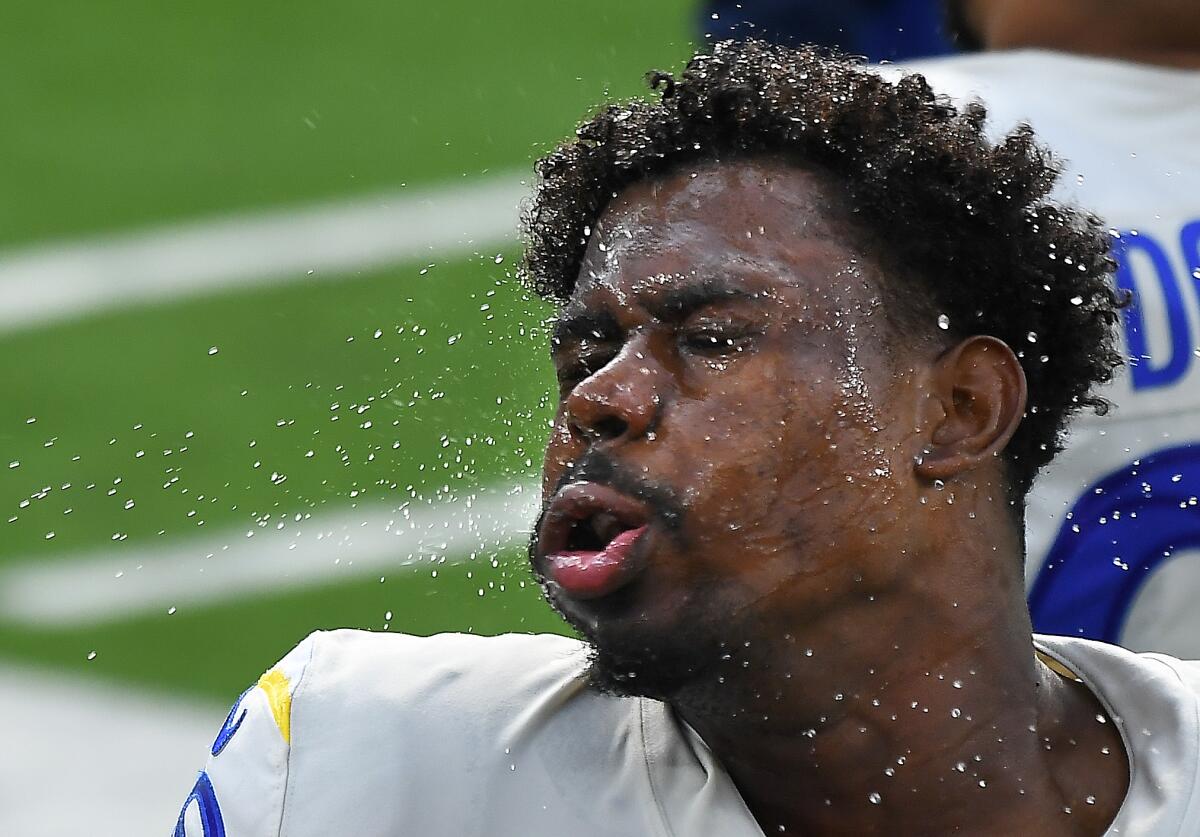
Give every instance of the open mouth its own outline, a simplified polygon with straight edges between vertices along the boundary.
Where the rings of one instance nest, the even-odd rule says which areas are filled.
[[[570,596],[583,599],[606,595],[625,585],[642,569],[643,563],[634,547],[649,528],[650,513],[643,504],[609,487],[595,483],[576,483],[563,488],[552,501],[542,522],[537,551],[546,577]]]
[[[626,523],[610,511],[600,511],[585,518],[573,521],[567,537],[566,549],[570,551],[601,551],[622,533],[638,527]]]

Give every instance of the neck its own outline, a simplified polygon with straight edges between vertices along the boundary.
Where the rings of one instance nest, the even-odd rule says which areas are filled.
[[[1099,834],[1115,814],[1125,791],[1118,758],[1108,759],[1116,770],[1096,775],[1095,758],[1103,747],[1124,754],[1112,724],[1098,724],[1095,698],[1058,677],[1036,661],[1015,557],[1011,577],[1001,584],[978,569],[995,565],[995,555],[962,555],[953,562],[960,572],[980,575],[969,585],[941,577],[927,586],[909,581],[906,589],[840,610],[817,626],[758,649],[753,660],[732,658],[715,686],[700,686],[672,701],[674,708],[702,737],[728,771],[766,834],[895,835],[944,833],[1013,834],[1020,829],[1033,834]],[[938,592],[948,589],[973,592],[953,602]],[[918,566],[912,566],[909,578],[931,578]]]
[[[1136,63],[1181,68],[1200,68],[1200,34],[1192,10],[1186,16],[1173,15],[1166,11],[1140,9],[1137,4],[1062,2],[1047,3],[1042,0],[1010,0],[988,4],[975,14],[975,28],[988,50],[1037,48],[1130,61]]]

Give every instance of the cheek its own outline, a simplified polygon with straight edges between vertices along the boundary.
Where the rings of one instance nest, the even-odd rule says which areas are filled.
[[[560,407],[556,415],[552,431],[547,443],[543,464],[543,474],[542,489],[543,497],[548,497],[562,474],[571,464],[578,453],[576,449],[578,445],[568,428],[563,409]]]
[[[704,399],[676,401],[671,426],[684,446],[676,460],[686,469],[681,482],[688,486],[695,502],[704,506],[705,516],[714,522],[730,524],[740,529],[769,510],[787,490],[798,469],[807,470],[823,444],[818,416],[826,411],[817,405],[826,395],[794,379],[783,380],[770,367],[755,370],[756,374],[732,376],[724,389],[709,390]]]
[[[796,459],[794,467],[784,470],[784,490],[794,527],[816,547],[851,552],[875,551],[908,542],[905,533],[914,503],[913,454],[919,443],[912,425],[915,416],[904,406],[909,402],[904,385],[874,387],[874,399],[867,405],[859,394],[848,396],[836,385],[825,393],[826,417],[809,416],[809,424],[795,423],[797,431],[791,442],[792,449],[807,452]]]
[[[704,431],[688,434],[696,441],[688,445],[689,484],[702,494],[707,518],[745,535],[753,531],[765,536],[828,527],[840,528],[838,518],[862,522],[865,514],[894,513],[888,506],[901,474],[896,466],[896,444],[887,427],[876,421],[877,410],[864,410],[860,392],[849,393],[835,370],[815,365],[783,375],[771,368],[756,376],[754,385],[707,402],[685,406],[685,423]]]

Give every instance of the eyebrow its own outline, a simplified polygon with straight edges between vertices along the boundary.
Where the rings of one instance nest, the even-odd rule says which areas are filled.
[[[678,321],[684,319],[696,310],[715,303],[729,301],[739,301],[753,299],[756,294],[739,283],[725,277],[706,277],[648,296],[640,302],[658,319],[665,321]]]
[[[590,310],[585,309],[570,313],[565,312],[555,323],[552,335],[552,347],[571,340],[614,338],[620,333],[620,327],[614,315],[606,310]]]
[[[667,322],[679,322],[695,311],[713,303],[753,299],[757,295],[739,283],[723,277],[707,277],[658,292],[646,293],[640,296],[639,303],[657,319]],[[557,345],[571,340],[596,339],[614,339],[620,334],[621,328],[614,314],[607,310],[592,310],[580,308],[573,311],[565,310],[555,324],[552,335],[553,344]]]

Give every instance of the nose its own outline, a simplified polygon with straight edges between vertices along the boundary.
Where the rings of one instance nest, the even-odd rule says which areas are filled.
[[[649,355],[642,341],[631,341],[608,364],[575,386],[565,404],[568,424],[572,434],[593,444],[637,439],[646,435],[656,424],[661,399],[658,390],[660,370],[657,364]]]

